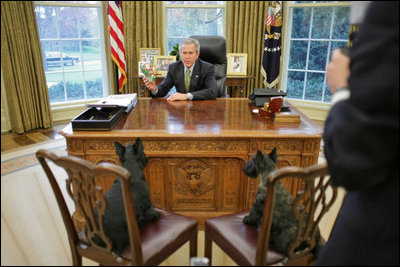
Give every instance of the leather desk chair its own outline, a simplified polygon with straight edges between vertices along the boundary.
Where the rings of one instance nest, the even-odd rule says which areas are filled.
[[[315,235],[320,221],[323,216],[330,208],[336,199],[337,193],[337,188],[332,186],[330,179],[327,175],[327,164],[321,164],[305,168],[301,168],[292,166],[283,168],[276,170],[269,175],[267,179],[267,195],[264,208],[261,229],[243,223],[243,217],[247,215],[249,211],[243,212],[207,219],[205,222],[205,257],[210,258],[210,265],[212,262],[212,241],[217,245],[233,260],[239,265],[253,266],[256,265],[312,265],[317,258],[312,252],[316,244],[316,240]],[[294,212],[297,223],[297,229],[301,229],[288,248],[287,255],[281,254],[274,250],[269,248],[269,241],[272,222],[272,213],[274,205],[274,194],[275,186],[279,180],[300,178],[304,185],[304,190],[298,193],[292,205],[292,211]],[[297,250],[300,244],[305,246],[305,248]],[[308,218],[306,223],[302,218]]]
[[[224,37],[218,36],[208,36],[197,35],[189,37],[198,40],[200,44],[200,54],[199,58],[204,61],[205,61],[214,65],[217,84],[218,93],[217,97],[228,97],[226,87],[227,66],[226,49],[226,41]]]
[[[97,262],[101,265],[158,265],[166,259],[188,241],[190,241],[190,257],[195,257],[197,253],[197,221],[193,219],[160,209],[161,215],[159,219],[146,225],[142,229],[138,228],[129,182],[131,174],[125,168],[111,163],[100,163],[96,165],[77,157],[69,156],[60,157],[43,149],[37,151],[36,155],[46,174],[54,193],[66,228],[72,256],[72,264],[82,266],[82,256]],[[106,176],[120,178],[130,243],[122,252],[122,258],[111,251],[113,245],[103,230],[102,221],[96,222],[93,211],[98,201],[90,201],[94,199],[102,199],[105,193],[101,187]],[[74,223],[54,174],[48,162],[52,162],[61,167],[69,174],[66,181],[67,191],[74,202],[76,207],[80,206],[85,212],[85,220],[93,225],[99,225],[93,229],[95,234],[103,238],[107,246],[102,247],[88,240],[83,230],[78,229]],[[108,203],[103,202],[105,212]]]

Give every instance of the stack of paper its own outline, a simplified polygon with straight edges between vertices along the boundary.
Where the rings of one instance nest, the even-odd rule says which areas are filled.
[[[124,108],[124,112],[128,112],[136,105],[137,99],[137,93],[132,93],[134,94],[116,94],[110,95],[105,98],[102,99],[95,103],[90,104],[86,104],[86,106],[91,107],[122,107]]]

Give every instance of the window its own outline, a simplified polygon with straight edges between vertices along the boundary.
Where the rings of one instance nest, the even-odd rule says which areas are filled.
[[[35,2],[35,11],[38,24],[39,34],[42,50],[45,73],[49,94],[51,104],[61,102],[83,100],[98,98],[102,98],[108,92],[105,55],[102,10],[100,1],[70,1],[72,2],[50,1],[45,2]]]
[[[167,43],[166,45],[168,53],[173,50],[172,47],[181,42],[186,37],[194,35],[217,35],[225,37],[225,9],[226,1],[166,1],[165,5],[166,23],[167,27],[166,28]]]
[[[283,71],[282,88],[286,88],[288,98],[326,102],[330,102],[331,98],[331,94],[326,81],[325,69],[330,59],[332,51],[336,48],[347,46],[350,24],[350,3],[317,3],[317,1],[296,1],[287,4],[288,21],[286,30],[285,47],[286,55],[285,55]]]

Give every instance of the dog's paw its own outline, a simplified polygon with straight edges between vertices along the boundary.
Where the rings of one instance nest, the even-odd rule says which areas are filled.
[[[248,215],[243,218],[243,222],[246,224],[251,225],[256,225],[254,226],[258,225],[258,221],[256,217],[251,215],[250,213],[249,215]]]
[[[160,216],[160,212],[154,209],[154,208],[150,208],[146,210],[146,217],[148,220],[149,221],[153,221],[157,220]]]

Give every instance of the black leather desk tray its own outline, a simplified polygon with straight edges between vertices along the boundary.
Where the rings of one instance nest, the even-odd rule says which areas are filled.
[[[111,130],[120,120],[124,114],[124,108],[120,107],[112,108],[108,107],[104,107],[100,108],[93,107],[88,109],[76,117],[71,121],[73,130]]]
[[[254,88],[254,92],[253,94],[249,96],[249,98],[255,106],[263,106],[265,105],[263,104],[268,102],[270,97],[274,97],[279,96],[285,97],[286,96],[286,92],[277,89],[261,88]]]

